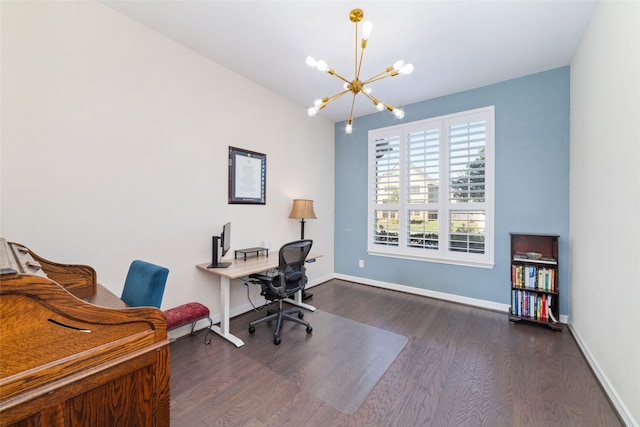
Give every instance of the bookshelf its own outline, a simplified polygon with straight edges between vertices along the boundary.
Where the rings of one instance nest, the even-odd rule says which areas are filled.
[[[514,322],[525,321],[547,325],[551,328],[558,331],[562,329],[559,319],[559,291],[558,268],[559,264],[558,253],[558,235],[515,233],[510,233],[511,247],[510,253],[511,261],[510,277],[511,301],[509,320]]]

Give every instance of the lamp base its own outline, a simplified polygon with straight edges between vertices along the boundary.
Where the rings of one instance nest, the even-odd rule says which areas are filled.
[[[300,239],[303,240],[304,238],[304,230],[305,222],[304,218],[302,218],[300,219],[301,227],[301,235]]]

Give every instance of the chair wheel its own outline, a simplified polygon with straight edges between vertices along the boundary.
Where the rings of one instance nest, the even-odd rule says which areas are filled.
[[[281,340],[279,336],[274,336],[274,340],[273,341],[275,345],[279,345],[281,342]]]
[[[255,327],[251,325],[249,327],[249,333],[254,333],[255,331]]]
[[[301,319],[305,316],[304,315],[301,311],[298,313],[298,318]]]
[[[310,325],[308,327],[307,325],[306,331],[308,334],[312,333],[313,329]]]

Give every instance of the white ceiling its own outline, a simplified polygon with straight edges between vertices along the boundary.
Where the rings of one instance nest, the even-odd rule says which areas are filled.
[[[362,8],[365,20],[373,21],[373,28],[363,60],[361,80],[373,76],[400,59],[415,65],[414,74],[395,77],[372,83],[373,94],[383,101],[397,107],[542,71],[569,65],[596,5],[596,1],[542,0],[526,1],[513,0],[491,1],[371,1],[188,1],[164,0],[120,1],[104,0],[103,4],[170,38],[306,108],[312,105],[314,99],[332,95],[342,90],[342,82],[335,77],[309,67],[304,63],[307,56],[325,60],[335,71],[350,80],[354,77],[355,26],[348,18],[352,8]],[[334,122],[347,119],[353,96],[347,94],[318,113]],[[357,96],[353,117],[375,112],[373,105],[363,96]]]

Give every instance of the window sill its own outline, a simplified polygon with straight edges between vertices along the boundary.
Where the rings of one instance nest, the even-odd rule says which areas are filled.
[[[467,259],[451,258],[434,257],[414,256],[410,254],[401,254],[378,251],[368,250],[367,253],[372,256],[378,256],[390,258],[405,259],[415,261],[438,263],[472,267],[489,269],[493,269],[495,264],[493,260],[487,261],[471,260]]]

